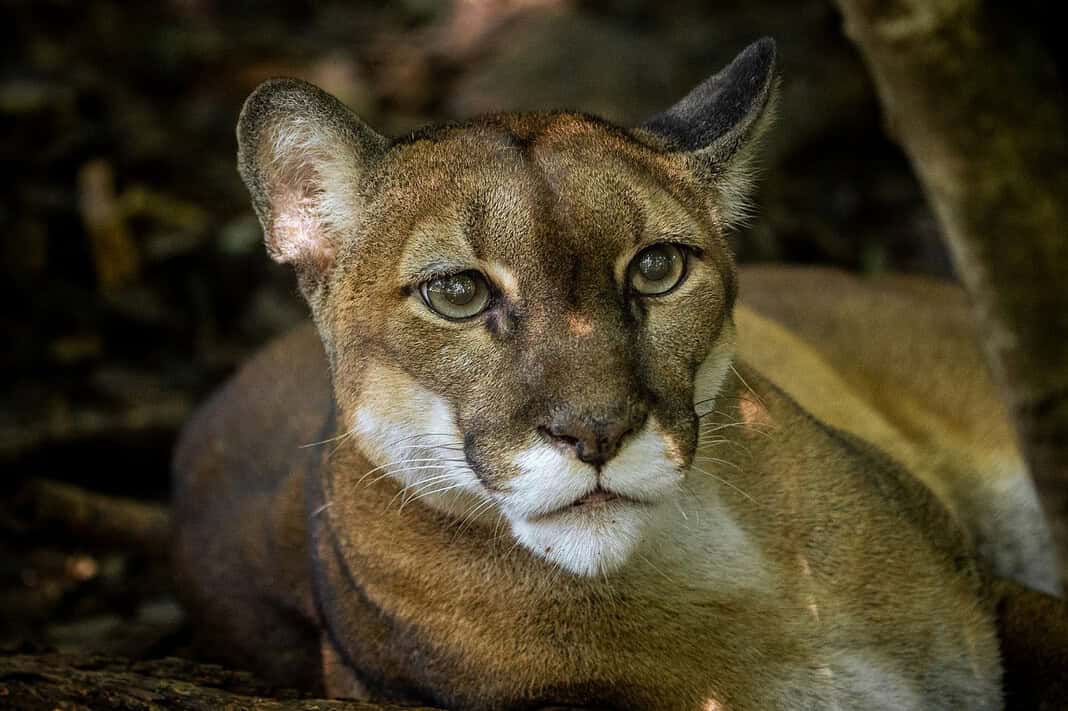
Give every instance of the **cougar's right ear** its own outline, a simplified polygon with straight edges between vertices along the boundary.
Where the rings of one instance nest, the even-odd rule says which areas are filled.
[[[252,203],[262,225],[268,254],[277,261],[294,265],[306,295],[331,268],[340,243],[357,235],[361,216],[363,177],[388,146],[388,141],[365,124],[337,99],[309,83],[293,79],[277,79],[264,82],[247,98],[237,125],[238,169],[252,197]]]
[[[724,226],[730,227],[746,217],[755,174],[754,161],[761,137],[772,121],[777,93],[776,44],[771,38],[763,38],[748,46],[726,67],[700,84],[672,107],[650,118],[638,128],[637,136],[664,150],[684,156],[691,168],[717,195],[715,209]]]

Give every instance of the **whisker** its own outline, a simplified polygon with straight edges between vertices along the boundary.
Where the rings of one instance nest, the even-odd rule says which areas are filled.
[[[702,422],[699,429],[703,432],[717,432],[723,429],[728,429],[736,427],[766,427],[761,423],[749,423],[740,420],[734,419],[722,413],[717,412],[712,414],[720,415],[729,421],[727,421],[716,424],[710,422]]]
[[[766,405],[762,399],[737,370],[732,362],[729,366],[735,375],[752,395],[756,398],[758,402],[766,408]]]
[[[386,446],[391,448],[400,443],[417,439],[436,437],[448,437],[455,440],[456,436],[456,433],[419,433],[402,437],[387,444]]]
[[[694,461],[705,461],[712,462],[731,467],[741,473],[743,470],[740,466],[732,462],[720,458],[705,456],[698,456],[694,457]]]
[[[473,522],[478,514],[494,503],[493,499],[487,499],[476,505],[463,517],[459,528],[454,535],[452,540],[453,544],[468,528]]]
[[[710,428],[708,430],[704,431],[699,435],[698,440],[699,443],[721,444],[732,443],[732,444],[737,443],[736,439],[730,436],[726,433],[720,433],[717,431]]]
[[[598,565],[604,583],[604,587],[608,603],[611,607],[615,607],[618,605],[618,601],[615,597],[613,588],[609,577],[607,568],[602,562]]]
[[[365,479],[373,473],[398,465],[419,462],[441,462],[446,460],[436,457],[424,457],[422,458],[416,458],[397,460],[380,465],[369,470],[362,475],[360,479],[355,482],[356,487]]]
[[[444,465],[417,465],[419,466],[401,467],[387,470],[374,478],[364,486],[372,486],[376,483],[390,476],[404,472],[413,471],[417,471],[431,469],[444,470],[449,468]]]
[[[703,440],[699,439],[695,448],[698,452],[706,450],[715,449],[725,446],[732,447],[745,454],[750,454],[751,450],[747,444],[732,439],[722,438],[711,438]]]
[[[442,494],[455,490],[463,488],[466,483],[461,481],[452,483],[442,487],[435,488],[431,490],[422,492],[416,495],[403,500],[397,510],[402,512],[404,507],[413,502],[428,496]]]
[[[739,427],[770,438],[770,434],[775,428],[761,424],[741,422],[730,422],[717,425],[713,427],[702,427],[702,432],[706,432],[713,433],[725,429]]]
[[[354,434],[354,430],[349,430],[333,437],[322,440],[299,445],[299,448],[303,449],[326,444],[352,436]]]
[[[696,520],[696,525],[699,529],[700,525],[701,499],[688,484],[682,483],[681,488],[692,498],[698,503],[694,510],[694,516]],[[682,508],[681,502],[676,501],[677,505],[683,513],[685,519],[685,514]]]
[[[419,487],[424,487],[433,483],[448,479],[455,479],[457,474],[451,471],[446,473],[419,479],[419,480],[402,487],[386,505],[387,510],[398,497],[402,497],[410,491]]]
[[[351,437],[355,434],[355,430],[351,430],[343,436],[339,438],[337,444],[330,451],[328,455],[329,458],[333,458],[341,448],[344,445],[348,442]]]
[[[712,478],[729,487],[737,492],[756,505],[760,506],[759,502],[738,486],[723,478],[702,468],[692,464],[691,468]]]
[[[494,527],[493,535],[493,539],[496,541],[502,533],[501,532],[501,527],[505,520],[504,516],[500,516],[497,521]]]
[[[513,538],[513,542],[511,546],[505,552],[503,557],[506,559],[512,556],[519,547],[520,547],[521,543],[518,538]]]
[[[635,551],[635,554],[655,571],[665,578],[670,583],[674,584],[675,580],[673,579],[652,563],[652,561],[639,551]]]
[[[462,446],[459,442],[454,444],[419,444],[405,445],[390,447],[391,450],[397,450],[399,451],[417,449],[431,450],[446,449],[455,450],[462,449]]]

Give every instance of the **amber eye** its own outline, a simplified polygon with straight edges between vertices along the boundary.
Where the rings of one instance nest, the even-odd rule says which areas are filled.
[[[466,271],[458,274],[434,278],[422,284],[420,288],[423,300],[431,310],[448,319],[455,320],[462,320],[474,317],[484,311],[490,300],[490,290],[486,280],[478,271]]]
[[[628,277],[631,288],[640,294],[650,296],[666,294],[682,282],[686,274],[686,255],[679,246],[664,243],[651,246],[641,251],[631,262],[628,268]]]

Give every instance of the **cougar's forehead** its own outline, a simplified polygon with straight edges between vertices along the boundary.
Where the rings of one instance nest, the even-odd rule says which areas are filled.
[[[564,114],[546,117],[509,117],[449,130],[396,147],[389,163],[389,189],[383,191],[382,211],[392,223],[382,236],[401,242],[401,270],[418,269],[448,253],[464,261],[504,259],[534,268],[543,263],[612,257],[650,235],[699,235],[708,231],[696,191],[689,193],[675,163],[644,147],[615,128],[581,116]]]

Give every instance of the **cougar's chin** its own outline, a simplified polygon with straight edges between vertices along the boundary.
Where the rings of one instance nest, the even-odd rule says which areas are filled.
[[[554,447],[534,441],[517,455],[514,464],[518,472],[509,483],[508,492],[500,499],[501,509],[509,521],[513,534],[519,543],[535,554],[575,574],[598,575],[616,570],[626,562],[647,532],[660,510],[678,494],[685,463],[678,455],[672,439],[664,433],[653,417],[645,427],[625,444],[618,454],[599,470]]]
[[[509,517],[513,534],[519,543],[535,554],[576,575],[594,576],[613,572],[625,563],[639,544],[661,506],[622,498],[607,498],[591,502],[580,501],[562,510],[533,518]]]

